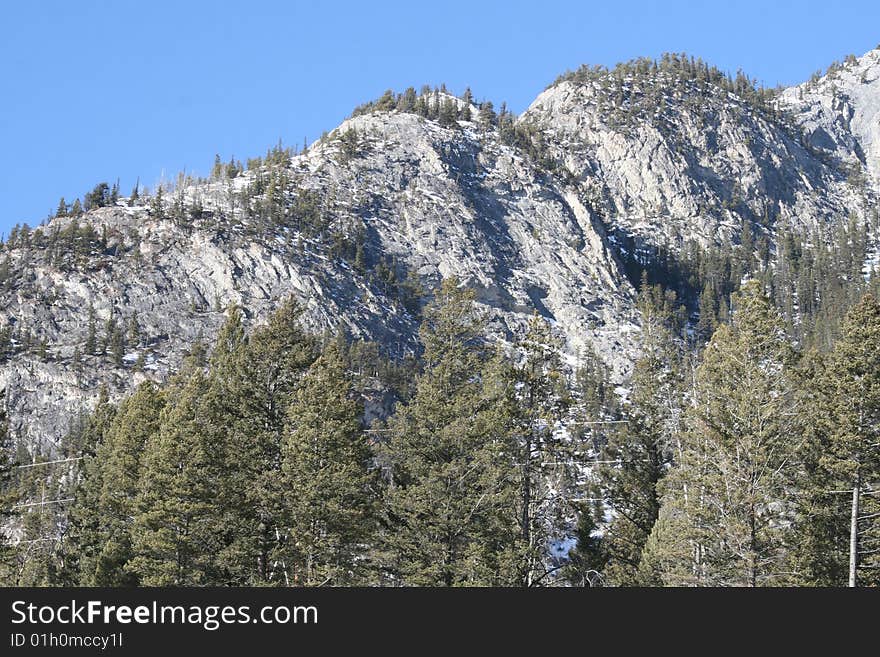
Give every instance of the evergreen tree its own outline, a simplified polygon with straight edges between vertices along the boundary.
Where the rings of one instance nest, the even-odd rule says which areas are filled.
[[[564,519],[570,510],[567,503],[575,477],[570,451],[559,437],[558,426],[571,402],[560,358],[562,343],[551,331],[549,324],[536,312],[517,346],[523,353],[522,361],[509,372],[509,414],[513,456],[516,469],[515,481],[519,491],[517,506],[519,529],[518,561],[520,583],[525,586],[542,585],[556,569],[546,558],[550,541],[564,524]]]
[[[457,279],[446,279],[426,311],[420,334],[424,347],[424,372],[417,378],[415,394],[408,404],[399,408],[389,422],[389,438],[384,451],[391,470],[391,481],[386,499],[389,527],[386,534],[387,566],[394,580],[412,585],[466,585],[515,583],[518,579],[512,552],[518,535],[515,513],[515,490],[509,484],[511,471],[509,442],[493,421],[498,402],[485,384],[488,356],[480,337],[483,324],[474,307],[472,292],[459,288]]]
[[[18,515],[16,507],[19,497],[15,484],[15,461],[13,457],[13,447],[8,428],[8,423],[5,407],[5,391],[0,391],[0,585],[9,586],[16,584],[18,580],[18,568],[19,556],[18,549],[7,529]]]
[[[101,182],[95,186],[93,190],[86,195],[84,201],[84,207],[86,211],[106,206],[110,201],[110,186],[105,182]]]
[[[805,443],[799,454],[803,468],[796,486],[800,494],[793,497],[797,521],[793,527],[791,563],[790,569],[795,574],[794,583],[803,586],[841,586],[847,582],[849,542],[849,490],[841,486],[839,478],[829,467],[829,445],[833,419],[832,409],[836,404],[834,391],[828,389],[828,355],[811,349],[804,357],[798,369],[799,406],[804,417]]]
[[[94,307],[90,304],[89,309],[87,331],[87,335],[84,347],[84,351],[86,354],[93,355],[97,353],[97,338],[96,317]]]
[[[73,441],[69,441],[69,455],[82,456],[74,475],[75,486],[73,495],[74,499],[68,510],[66,536],[60,551],[62,564],[61,581],[69,585],[87,585],[93,582],[102,545],[102,539],[106,526],[103,518],[96,512],[104,485],[104,462],[96,456],[105,442],[105,438],[117,410],[109,401],[106,388],[102,387],[95,409],[88,417]]]
[[[288,583],[297,585],[352,584],[366,581],[364,552],[375,536],[375,501],[377,490],[375,473],[370,471],[371,454],[361,427],[362,406],[353,399],[352,380],[336,343],[330,341],[321,356],[305,374],[288,409],[290,428],[285,436],[282,453],[282,465],[285,505],[283,517],[287,535],[286,544],[279,550]]]
[[[782,319],[772,307],[757,282],[750,281],[737,296],[736,310],[730,326],[721,326],[713,336],[696,371],[684,431],[675,439],[676,464],[663,481],[661,510],[648,558],[643,557],[645,571],[657,573],[665,584],[757,586],[785,583],[786,529],[791,515],[790,498],[797,468],[794,457],[803,439],[794,407],[795,393],[792,369],[795,355],[784,333]]]
[[[226,456],[226,480],[221,489],[226,526],[230,528],[222,555],[222,563],[235,582],[254,584],[270,582],[278,573],[272,569],[271,558],[280,546],[283,527],[284,498],[281,467],[281,448],[287,424],[287,413],[300,378],[317,357],[316,342],[300,325],[301,309],[294,300],[284,303],[270,318],[266,325],[258,328],[245,341],[241,333],[239,311],[235,308],[213,355],[209,399],[214,401],[207,413],[213,427],[214,441]]]
[[[165,404],[163,395],[152,382],[147,382],[138,387],[134,394],[123,401],[106,429],[101,432],[101,442],[97,447],[94,463],[89,464],[92,469],[97,468],[97,472],[88,473],[101,483],[94,500],[88,500],[93,506],[87,510],[99,519],[98,531],[92,539],[92,546],[99,548],[93,558],[80,558],[81,584],[96,586],[128,586],[137,584],[137,580],[125,567],[133,557],[131,530],[131,519],[135,514],[135,506],[145,446],[158,430],[161,411]],[[84,485],[84,491],[88,492],[89,485]]]
[[[564,568],[563,574],[566,580],[574,586],[603,586],[606,582],[603,574],[608,561],[608,554],[604,547],[597,524],[594,519],[595,514],[590,504],[580,504],[578,510],[578,521],[575,531],[575,546],[569,551],[568,560]]]
[[[139,178],[138,178],[131,192],[129,199],[128,205],[132,206],[136,205],[138,201],[140,196],[139,191]]]
[[[144,586],[198,586],[223,584],[224,580],[217,562],[217,555],[223,546],[221,514],[217,501],[217,483],[223,466],[214,447],[200,430],[202,421],[201,403],[207,384],[201,368],[191,367],[169,393],[169,403],[162,412],[159,429],[151,434],[146,444],[131,530],[133,557],[125,567]]]
[[[659,484],[671,459],[670,436],[680,431],[679,420],[682,411],[685,362],[684,348],[679,336],[675,295],[643,281],[639,301],[642,318],[641,356],[635,365],[632,377],[630,398],[623,410],[627,424],[615,426],[602,450],[595,477],[594,496],[605,500],[608,508],[600,507],[597,522],[608,513],[612,518],[604,528],[601,544],[605,566],[602,572],[605,583],[626,586],[655,584],[640,565],[646,543],[657,519],[660,506]]]
[[[831,499],[828,503],[837,510],[837,529],[845,528],[848,558],[847,581],[848,586],[877,584],[880,578],[877,573],[880,561],[877,556],[880,543],[880,501],[876,498],[880,487],[880,305],[872,295],[867,295],[848,313],[844,321],[841,336],[827,360],[827,365],[819,382],[821,404],[818,419],[828,439],[819,461],[824,475],[820,480]],[[843,585],[842,580],[828,583]],[[840,503],[848,497],[849,505]],[[850,491],[843,498],[841,491]],[[841,516],[848,522],[840,523]]]

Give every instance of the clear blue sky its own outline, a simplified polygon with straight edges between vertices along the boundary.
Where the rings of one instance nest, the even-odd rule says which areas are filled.
[[[120,180],[123,195],[129,192],[137,177],[148,186],[181,170],[206,175],[216,153],[242,159],[261,154],[279,139],[294,145],[334,128],[356,105],[379,96],[385,89],[444,83],[457,93],[469,84],[478,99],[504,100],[518,113],[560,73],[584,63],[609,65],[638,56],[657,56],[665,51],[687,51],[729,71],[741,68],[767,85],[798,83],[848,53],[862,54],[880,44],[880,4],[874,0],[843,2],[746,1],[736,2],[517,1],[351,2],[186,1],[116,2],[41,0],[0,4],[0,231],[6,233],[17,222],[39,223],[64,195],[70,202],[100,182]]]

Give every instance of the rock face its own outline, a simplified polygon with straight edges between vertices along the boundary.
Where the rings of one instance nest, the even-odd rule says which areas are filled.
[[[705,244],[725,236],[735,240],[747,221],[755,234],[773,234],[779,224],[814,227],[836,222],[851,211],[864,215],[875,198],[865,187],[855,187],[843,167],[805,138],[803,115],[785,113],[792,89],[765,106],[709,81],[683,79],[668,71],[641,73],[636,70],[614,75],[574,77],[551,86],[534,101],[520,120],[539,125],[556,155],[577,178],[593,190],[594,206],[623,247],[678,251],[688,238]],[[868,128],[860,123],[859,132],[853,131],[840,136],[840,149],[843,154],[871,148]],[[866,115],[871,94],[875,105],[880,102],[880,87],[859,96]],[[823,118],[830,122],[841,122],[831,109]],[[878,60],[877,51],[864,56],[863,62]],[[622,105],[623,113],[608,109]]]
[[[77,414],[93,406],[102,383],[117,397],[146,378],[167,379],[196,340],[212,340],[230,303],[241,305],[249,322],[258,323],[291,294],[304,306],[304,321],[316,331],[344,329],[354,337],[375,340],[394,356],[417,350],[419,296],[453,274],[475,290],[498,340],[509,340],[534,311],[549,318],[564,337],[571,364],[590,346],[622,381],[636,353],[638,322],[633,284],[624,273],[624,260],[659,247],[675,252],[689,239],[707,243],[738,234],[745,220],[772,236],[778,222],[821,226],[871,210],[878,187],[877,51],[817,83],[787,90],[771,105],[757,106],[719,87],[698,88],[654,72],[647,76],[563,80],[547,89],[513,125],[541,141],[543,158],[482,119],[478,107],[470,107],[472,119],[441,123],[412,113],[377,110],[353,117],[304,153],[270,162],[235,176],[197,181],[182,179],[160,199],[121,200],[76,218],[60,217],[2,249],[4,274],[0,288],[0,326],[15,337],[0,369],[13,431],[31,445],[56,446]],[[640,100],[648,95],[657,102],[650,107]]]
[[[850,59],[840,66],[835,67],[825,76],[785,90],[780,97],[781,102],[792,111],[810,145],[837,162],[847,164],[857,173],[863,166],[875,185],[880,183],[880,47],[857,59]]]

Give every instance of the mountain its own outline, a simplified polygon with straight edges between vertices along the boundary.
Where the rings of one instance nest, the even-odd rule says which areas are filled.
[[[575,368],[585,350],[595,351],[609,366],[616,382],[624,382],[637,351],[639,321],[635,297],[641,271],[662,263],[666,273],[680,270],[688,249],[741,243],[744,225],[773,251],[779,228],[826,231],[851,216],[868,219],[877,209],[880,89],[877,82],[880,51],[873,51],[803,85],[780,91],[761,90],[745,76],[729,77],[698,60],[672,54],[659,61],[637,60],[611,70],[583,68],[558,79],[519,117],[437,90],[386,96],[357,110],[351,118],[300,154],[277,148],[247,166],[218,163],[210,179],[180,178],[150,195],[126,198],[99,186],[89,197],[87,212],[73,217],[68,207],[38,229],[15,229],[0,252],[0,389],[5,389],[12,431],[28,445],[54,450],[76,417],[94,404],[103,385],[116,398],[146,378],[167,379],[196,341],[213,339],[230,304],[241,306],[249,323],[258,323],[291,294],[304,305],[304,322],[315,331],[345,330],[351,337],[377,341],[393,358],[416,352],[420,305],[443,278],[455,275],[472,288],[491,319],[491,334],[505,342],[535,311],[551,319],[565,339],[568,362]],[[673,281],[696,319],[697,308],[682,279]]]
[[[668,55],[658,64],[642,59],[609,71],[584,68],[563,77],[539,96],[519,120],[534,123],[544,132],[555,156],[593,191],[593,204],[622,248],[655,252],[661,248],[675,255],[688,239],[709,243],[724,236],[736,240],[745,221],[755,234],[766,233],[771,239],[779,224],[812,227],[833,223],[853,211],[863,214],[876,200],[876,189],[855,188],[850,182],[842,164],[811,143],[805,118],[787,104],[788,90],[777,99],[741,75],[734,81],[702,62],[683,56]],[[863,98],[880,99],[878,89],[868,90]],[[851,134],[853,150],[862,142],[862,135]],[[867,54],[862,60],[876,60],[876,53]]]
[[[850,56],[843,63],[832,66],[824,77],[816,76],[808,82],[785,90],[780,97],[781,103],[793,113],[810,146],[831,158],[837,166],[848,165],[856,177],[863,171],[875,186],[880,182],[880,48],[858,58]]]

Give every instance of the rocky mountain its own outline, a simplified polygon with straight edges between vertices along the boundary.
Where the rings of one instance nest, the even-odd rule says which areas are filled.
[[[825,76],[816,76],[806,83],[784,90],[780,97],[781,104],[793,113],[811,147],[831,158],[838,167],[848,165],[854,177],[865,174],[875,186],[880,180],[880,49],[876,49],[859,58],[850,57],[843,63],[831,67]]]
[[[610,70],[585,68],[559,78],[518,119],[437,90],[416,98],[387,96],[365,107],[301,154],[277,149],[247,167],[219,166],[210,179],[181,178],[148,196],[126,198],[99,193],[82,216],[63,212],[36,230],[16,230],[0,251],[0,323],[5,341],[0,372],[13,429],[26,443],[53,449],[77,415],[93,406],[103,384],[115,398],[146,378],[167,379],[196,340],[213,338],[230,303],[241,305],[249,322],[260,322],[283,299],[293,294],[305,307],[304,321],[316,331],[345,329],[352,337],[378,341],[392,357],[416,351],[419,305],[442,278],[454,275],[476,290],[498,340],[508,340],[535,310],[550,319],[564,338],[572,368],[586,348],[594,350],[623,382],[637,351],[638,333],[634,271],[662,253],[674,259],[688,243],[737,242],[745,222],[772,244],[779,225],[824,229],[852,215],[865,218],[875,211],[880,184],[879,51],[873,51],[803,85],[778,92],[759,91],[749,79],[733,79],[681,55],[633,62]]]
[[[757,91],[746,77],[731,81],[697,60],[668,55],[658,67],[646,59],[618,67],[612,72],[583,69],[563,77],[539,96],[519,120],[538,124],[555,154],[593,194],[593,204],[620,249],[643,253],[678,252],[688,239],[706,244],[727,237],[735,240],[747,221],[755,234],[766,233],[771,239],[779,224],[809,227],[837,222],[853,211],[864,215],[876,201],[876,189],[852,184],[844,163],[813,143],[806,106],[789,105],[790,89],[778,96]],[[880,91],[867,85],[864,91],[853,92],[868,112],[868,99],[878,102]],[[856,152],[869,130],[847,132],[849,152]],[[858,68],[878,58],[876,50],[859,61]],[[847,151],[842,134],[840,151]],[[831,109],[824,119],[833,122]]]

